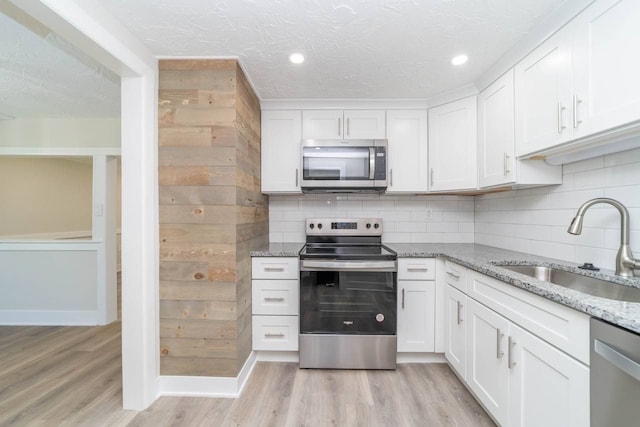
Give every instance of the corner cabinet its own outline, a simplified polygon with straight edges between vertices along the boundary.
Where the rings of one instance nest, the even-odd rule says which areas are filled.
[[[398,263],[397,344],[397,352],[434,352],[435,348],[435,258],[399,258]]]
[[[302,139],[342,139],[346,140],[355,139],[383,139],[386,137],[385,120],[385,110],[302,110],[303,124],[303,128]]]
[[[429,174],[429,191],[469,190],[477,188],[477,159],[476,155],[477,137],[477,99],[475,95],[464,99],[429,109],[429,139],[428,146]]]
[[[427,162],[428,150],[428,115],[427,110],[389,110],[386,114],[386,122],[388,145],[388,182],[387,193],[425,193],[428,189],[428,166]]]
[[[451,366],[492,416],[501,426],[520,426],[524,425],[576,427],[589,425],[589,370],[588,366],[589,316],[497,280],[447,261],[447,273],[453,273],[447,279],[446,351],[445,355]],[[461,344],[460,334],[466,334],[465,344]],[[460,361],[467,361],[463,370]],[[461,307],[461,301],[467,304]]]
[[[514,70],[512,69],[478,95],[478,183],[480,188],[496,187],[502,185],[536,186],[541,185],[562,184],[562,167],[549,165],[543,160],[519,160],[515,158],[515,127],[514,84]]]
[[[640,3],[636,0],[600,0],[593,3],[515,66],[516,116],[516,155],[521,156],[552,152],[559,145],[588,137],[592,140],[600,139],[604,142],[625,136],[632,131],[637,133],[640,126],[640,86],[636,83],[640,70],[640,57],[630,52],[640,52],[640,33],[637,29],[637,24],[640,20]]]
[[[300,173],[301,155],[300,151],[302,131],[302,112],[298,110],[263,110],[261,120],[261,189],[263,193],[300,193]]]

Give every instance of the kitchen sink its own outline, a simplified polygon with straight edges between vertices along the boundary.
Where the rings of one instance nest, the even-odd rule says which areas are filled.
[[[496,264],[496,266],[515,272],[571,289],[597,297],[630,302],[640,302],[640,289],[582,275],[554,268],[537,265],[506,265]]]

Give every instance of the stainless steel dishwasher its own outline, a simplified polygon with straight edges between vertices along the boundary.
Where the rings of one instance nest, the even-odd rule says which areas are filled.
[[[597,319],[591,318],[591,352],[590,373],[591,427],[624,427],[640,425],[640,335]]]

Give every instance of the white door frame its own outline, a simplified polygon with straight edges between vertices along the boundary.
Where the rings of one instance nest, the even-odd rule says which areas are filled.
[[[9,0],[14,4],[121,77],[122,175],[122,345],[123,409],[143,410],[157,398],[159,371],[159,330],[158,311],[159,297],[158,274],[158,195],[157,172],[157,59],[96,0]]]

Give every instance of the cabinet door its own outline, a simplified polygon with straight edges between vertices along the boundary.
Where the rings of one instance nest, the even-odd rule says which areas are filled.
[[[430,172],[430,191],[473,189],[477,187],[477,159],[476,155],[477,129],[477,100],[475,95],[464,99],[433,108],[429,110],[429,132],[428,152]]]
[[[434,352],[435,321],[435,281],[398,281],[397,334],[398,352]]]
[[[303,120],[302,127],[302,139],[338,139],[343,138],[343,110],[303,110],[302,115]]]
[[[295,193],[300,192],[299,180],[301,156],[300,152],[301,138],[301,112],[286,110],[266,110],[262,112],[261,161],[261,184],[262,192],[284,192]]]
[[[467,298],[467,359],[466,378],[467,384],[484,406],[496,419],[501,425],[505,425],[508,417],[508,392],[509,382],[506,353],[507,349],[507,339],[509,331],[509,322],[501,316],[470,298]]]
[[[466,377],[466,296],[451,285],[446,285],[445,298],[446,309],[445,316],[445,356],[451,366],[464,381]]]
[[[575,100],[574,139],[631,122],[640,120],[640,85],[637,80],[640,75],[640,32],[637,27],[640,20],[640,2],[636,0],[602,0],[594,3],[574,19],[573,23],[574,51],[573,49],[574,91]]]
[[[344,139],[386,139],[385,110],[346,110],[344,113],[344,127],[343,131]]]
[[[427,166],[428,146],[428,112],[417,110],[388,110],[387,115],[388,157],[388,171],[389,175],[387,193],[424,192],[428,190],[428,170]]]
[[[514,123],[514,81],[513,70],[510,71],[478,95],[478,151],[479,187],[486,187],[515,182],[514,165],[515,136]]]
[[[571,26],[568,25],[542,44],[515,66],[515,140],[517,156],[529,154],[570,140],[572,135],[571,116]]]
[[[512,324],[510,332],[512,346],[509,350],[511,378],[510,383],[509,426],[581,427],[589,425],[589,369],[585,366],[516,325]]]

